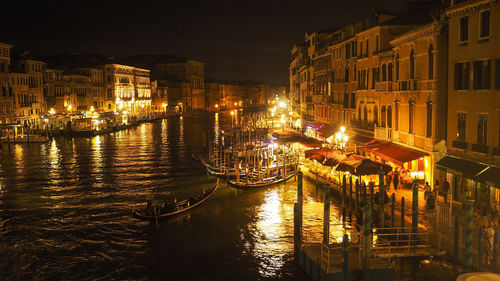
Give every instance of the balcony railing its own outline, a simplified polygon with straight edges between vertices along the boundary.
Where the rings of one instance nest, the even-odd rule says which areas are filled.
[[[392,91],[392,82],[388,81],[383,81],[381,82],[376,82],[375,87],[376,91],[379,92],[385,92]]]
[[[384,127],[379,127],[377,126],[373,129],[375,130],[374,133],[376,139],[389,140],[393,139],[392,138],[392,128]]]
[[[399,81],[399,90],[402,91],[407,91],[418,90],[418,80],[414,79],[408,79],[410,80],[405,80]]]
[[[488,146],[484,144],[472,144],[471,150],[475,152],[483,153],[487,154],[489,150],[489,146]]]
[[[361,129],[364,130],[373,131],[375,126],[375,123],[371,122],[367,122],[362,120],[357,120],[353,119],[352,121],[351,119],[351,125],[355,128]]]
[[[459,140],[454,140],[452,143],[452,147],[461,149],[465,149],[466,151],[467,147],[467,142],[466,142]]]
[[[435,80],[420,80],[419,83],[419,89],[424,90],[436,90],[438,89],[438,85],[437,80],[433,79]]]

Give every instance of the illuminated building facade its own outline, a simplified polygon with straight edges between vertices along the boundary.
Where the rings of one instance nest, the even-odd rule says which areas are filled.
[[[40,119],[45,109],[43,72],[45,71],[45,63],[40,61],[29,59],[24,56],[19,56],[14,60],[13,67],[14,71],[11,74],[15,81],[12,86],[16,88],[17,103],[15,103],[16,113],[16,121],[29,126],[34,127],[40,126]],[[26,89],[26,83],[27,85],[27,92]]]
[[[500,172],[500,115],[500,48],[500,2],[487,0],[459,1],[444,12],[449,26],[449,59],[447,64],[448,74],[447,148],[449,156],[440,163],[440,169],[450,184],[454,200],[459,200],[462,195],[469,193],[474,199],[487,198],[485,204],[498,204],[500,200],[499,183],[494,176]],[[470,167],[465,170],[450,169],[444,160],[459,163],[461,167]],[[478,169],[470,169],[471,164]]]
[[[110,111],[125,112],[138,117],[145,116],[150,111],[151,101],[150,70],[138,68],[131,66],[116,64],[106,64],[104,67],[104,75],[106,98],[105,110]]]
[[[13,91],[11,83],[11,78],[9,74],[10,70],[10,65],[11,61],[10,56],[10,51],[13,46],[9,44],[4,43],[0,43],[0,124],[14,123],[13,97]]]

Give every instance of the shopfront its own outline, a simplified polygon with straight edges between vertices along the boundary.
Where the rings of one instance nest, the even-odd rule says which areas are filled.
[[[392,143],[384,143],[370,148],[372,157],[389,165],[393,168],[393,171],[398,171],[401,178],[401,184],[411,183],[415,180],[418,180],[423,186],[427,182],[432,183],[432,167],[431,162],[432,160],[428,153],[412,149]]]

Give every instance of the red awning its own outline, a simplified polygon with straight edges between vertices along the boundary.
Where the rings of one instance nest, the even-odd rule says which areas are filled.
[[[328,125],[329,124],[324,124],[324,125],[318,128],[317,131],[321,137],[325,138],[325,139],[330,137],[331,136],[335,134],[337,129],[336,126]]]
[[[415,160],[428,155],[427,153],[397,145],[393,143],[387,143],[372,149],[372,153],[377,156],[383,159],[394,163],[395,164],[402,166],[404,163]]]
[[[363,136],[365,135],[361,135],[357,134],[359,135],[355,135],[350,138],[349,141],[350,142],[361,145],[367,145],[376,141],[373,137]]]

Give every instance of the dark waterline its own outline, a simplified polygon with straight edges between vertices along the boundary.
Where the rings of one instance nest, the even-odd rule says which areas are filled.
[[[205,204],[187,213],[161,223],[160,228],[136,220],[129,215],[134,205],[143,203],[146,197],[154,193],[158,196],[185,198],[213,185],[216,180],[207,176],[202,166],[191,159],[191,151],[202,151],[204,132],[228,124],[226,115],[222,124],[210,117],[174,118],[154,123],[143,124],[136,128],[94,138],[58,139],[45,144],[2,145],[0,164],[0,220],[8,220],[0,231],[0,279],[44,280],[71,279],[251,280],[302,280],[307,277],[293,264],[293,206],[296,194],[296,184],[293,180],[284,185],[249,191],[237,190],[224,184]],[[310,241],[321,241],[322,207],[322,192],[314,184],[305,181],[304,227]],[[332,211],[332,223],[339,222],[339,211],[334,207]],[[342,231],[333,227],[332,233]]]

